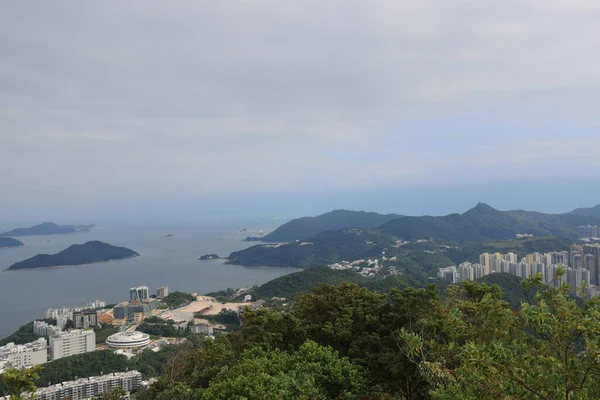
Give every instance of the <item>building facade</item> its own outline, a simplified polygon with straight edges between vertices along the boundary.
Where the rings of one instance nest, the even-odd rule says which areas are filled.
[[[134,287],[130,288],[130,301],[141,300],[145,300],[150,298],[149,292],[149,288],[146,286],[137,286],[139,287]]]
[[[73,319],[75,328],[80,329],[86,329],[97,325],[97,315],[96,311],[88,310],[85,311],[73,312]]]
[[[38,389],[31,398],[34,400],[79,400],[95,398],[103,393],[108,392],[116,388],[121,388],[128,393],[137,391],[140,387],[142,382],[141,372],[135,371],[108,374],[101,376],[84,378],[74,381],[69,381],[43,388]],[[8,400],[10,397],[0,397],[0,400]]]
[[[167,297],[169,293],[168,287],[166,286],[162,286],[157,288],[157,298],[161,299]]]
[[[94,351],[96,346],[95,344],[96,336],[94,330],[72,330],[67,332],[63,332],[59,335],[54,337],[50,337],[50,356],[52,360],[56,360],[65,357]]]
[[[0,373],[3,373],[7,369],[11,368],[22,369],[46,363],[48,358],[47,343],[46,338],[42,338],[30,343],[22,345],[16,345],[13,343],[8,343],[7,345],[0,347]]]

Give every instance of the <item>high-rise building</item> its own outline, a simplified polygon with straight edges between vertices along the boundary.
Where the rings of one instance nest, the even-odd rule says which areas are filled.
[[[50,355],[52,360],[54,360],[73,355],[87,353],[95,350],[95,344],[96,336],[94,330],[72,330],[68,332],[62,332],[59,336],[50,337]]]
[[[62,330],[57,326],[51,325],[44,321],[33,321],[33,329],[34,333],[38,336],[47,337],[59,335]]]
[[[150,298],[149,292],[149,288],[146,286],[137,286],[139,287],[134,287],[130,288],[130,301],[141,300],[145,300]]]
[[[86,329],[97,325],[97,315],[96,311],[91,310],[82,311],[74,312],[73,317],[75,328],[80,329]]]
[[[47,348],[47,342],[45,338],[40,338],[35,341],[24,345],[16,345],[12,342],[0,347],[0,374],[4,372],[4,370],[11,368],[21,369],[46,363],[48,355]]]
[[[162,299],[168,296],[169,292],[168,287],[166,286],[162,286],[157,288],[157,298]]]

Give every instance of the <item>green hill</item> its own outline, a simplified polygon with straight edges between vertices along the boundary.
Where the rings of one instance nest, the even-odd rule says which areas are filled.
[[[292,220],[286,223],[264,237],[256,238],[248,238],[269,242],[288,242],[298,240],[304,240],[310,238],[327,231],[336,231],[345,228],[355,228],[372,229],[384,224],[387,222],[401,217],[400,215],[392,214],[384,215],[372,212],[341,210],[336,210],[314,217],[305,217]]]
[[[484,276],[476,281],[490,285],[497,285],[501,288],[503,295],[503,299],[510,303],[513,309],[517,309],[521,307],[521,303],[527,302],[527,298],[521,284],[521,279],[513,275],[505,273],[495,273]]]
[[[276,245],[257,245],[244,250],[238,251],[230,254],[228,263],[249,266],[295,267],[304,268],[319,265],[324,265],[345,260],[350,261],[366,257],[372,257],[381,253],[384,248],[392,243],[390,237],[377,232],[355,228],[346,228],[341,230],[321,233],[307,242],[298,241],[291,243]]]
[[[588,208],[580,208],[576,209],[571,213],[573,214],[592,217],[599,218],[600,218],[600,205],[596,205],[596,206]]]
[[[555,236],[576,237],[576,226],[590,223],[595,224],[600,224],[600,220],[592,217],[569,213],[565,214],[547,214],[517,210],[504,212],[495,209],[486,204],[480,203],[475,207],[462,214],[455,214],[439,217],[424,216],[420,217],[406,217],[388,222],[379,228],[381,232],[393,235],[404,240],[431,239],[443,242],[454,243],[513,239],[517,233],[526,233],[538,236]]]
[[[81,245],[73,245],[66,249],[54,255],[40,254],[26,260],[11,265],[8,270],[30,269],[37,268],[44,268],[57,266],[80,265],[129,258],[140,255],[134,251],[123,247],[118,247],[98,241],[91,241]]]
[[[24,244],[20,241],[13,238],[7,237],[0,237],[0,248],[6,248],[23,246]]]

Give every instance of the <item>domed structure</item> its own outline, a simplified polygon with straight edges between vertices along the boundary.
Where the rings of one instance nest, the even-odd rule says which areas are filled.
[[[108,337],[106,344],[110,347],[114,349],[132,349],[139,348],[147,346],[150,342],[150,338],[148,334],[142,332],[136,331],[126,331],[117,333]]]

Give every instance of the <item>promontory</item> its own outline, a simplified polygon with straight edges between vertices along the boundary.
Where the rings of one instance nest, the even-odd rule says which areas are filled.
[[[130,258],[140,256],[137,252],[127,248],[114,246],[100,241],[92,241],[79,245],[73,245],[62,251],[54,255],[44,254],[40,254],[26,260],[11,265],[8,270],[30,269],[89,264]]]

